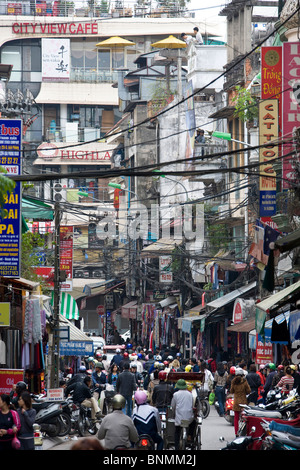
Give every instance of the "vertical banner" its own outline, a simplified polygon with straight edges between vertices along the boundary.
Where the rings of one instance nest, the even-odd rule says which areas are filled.
[[[283,133],[284,139],[292,139],[294,132],[300,124],[300,46],[300,42],[287,42],[283,44],[283,54],[284,86],[286,90],[283,94],[283,113],[285,117],[283,124]],[[292,162],[293,155],[290,157],[283,157],[283,189],[287,190],[290,186],[290,182],[295,180],[295,173]],[[283,155],[286,155],[293,151],[293,143],[284,145]]]
[[[278,114],[279,130],[279,134],[281,134],[282,124],[282,54],[282,46],[274,46],[270,47],[261,47],[261,100],[274,99],[278,99]]]
[[[276,214],[276,172],[275,172],[272,164],[272,160],[278,158],[278,100],[273,99],[261,101],[259,105],[259,125],[260,165],[259,169],[260,177],[260,217],[272,216]]]
[[[62,38],[42,38],[42,81],[52,80],[69,81],[70,75],[70,39]]]
[[[61,270],[66,272],[66,281],[61,283],[60,290],[63,291],[71,291],[73,286],[72,287],[73,271],[73,226],[60,226],[60,270]]]
[[[21,230],[21,183],[17,181],[13,192],[5,197],[3,218],[0,219],[0,276],[5,277],[16,278],[20,278],[21,238],[22,235]],[[22,126],[22,122],[18,119],[13,120],[9,119],[0,119],[0,151],[1,167],[7,171],[7,174],[20,175],[21,171]]]

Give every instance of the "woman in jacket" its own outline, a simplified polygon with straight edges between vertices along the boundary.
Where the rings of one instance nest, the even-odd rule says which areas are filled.
[[[234,400],[233,404],[234,418],[234,425],[235,433],[237,436],[239,421],[240,413],[243,409],[239,406],[247,403],[247,395],[252,391],[242,369],[240,368],[236,368],[235,377],[232,381],[230,390],[230,394],[233,394]]]
[[[21,445],[20,450],[34,450],[34,436],[33,425],[35,421],[36,414],[36,410],[32,408],[32,400],[29,392],[25,391],[20,395],[18,402],[19,407],[17,411],[20,419],[21,424],[21,428],[18,437],[20,441]]]
[[[10,401],[9,395],[5,394],[1,394],[0,397],[0,451],[5,450],[13,450],[12,443],[13,439],[20,429],[21,426],[18,414],[12,407]]]

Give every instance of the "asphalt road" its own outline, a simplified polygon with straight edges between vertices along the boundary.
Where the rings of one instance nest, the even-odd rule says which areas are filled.
[[[203,420],[202,429],[202,450],[218,450],[225,446],[226,442],[224,443],[219,441],[219,437],[222,436],[229,441],[233,440],[235,436],[234,429],[224,418],[219,417],[216,411],[214,406],[211,406],[211,410],[209,416]],[[48,438],[44,440],[43,450],[70,450],[74,443],[74,439],[62,438],[54,438],[52,439]]]

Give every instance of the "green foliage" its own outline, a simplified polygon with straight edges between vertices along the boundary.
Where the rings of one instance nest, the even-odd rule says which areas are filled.
[[[251,95],[250,91],[240,86],[236,86],[235,89],[237,93],[235,97],[233,98],[232,102],[235,106],[235,111],[234,115],[244,122],[251,121],[258,117],[258,106],[257,99]]]

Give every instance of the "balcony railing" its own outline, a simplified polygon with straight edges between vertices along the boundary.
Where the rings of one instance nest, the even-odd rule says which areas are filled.
[[[161,8],[151,8],[151,3],[147,6],[136,6],[132,9],[132,2],[128,1],[123,1],[116,0],[112,2],[108,2],[112,7],[102,7],[95,2],[94,5],[87,6],[85,1],[77,0],[70,1],[64,0],[58,0],[54,1],[44,0],[21,0],[23,1],[0,0],[0,15],[13,15],[36,16],[65,17],[117,17],[149,16],[152,17],[193,17],[194,13],[188,11],[184,8],[174,6]]]
[[[75,67],[70,69],[70,81],[73,82],[99,83],[112,83],[118,80],[118,72],[110,70],[100,70],[90,69],[78,67]]]
[[[85,128],[78,127],[77,132],[73,129],[69,131],[65,128],[56,127],[54,128],[46,129],[45,134],[46,140],[50,142],[89,142],[94,140],[99,139],[107,133],[110,129],[110,127],[101,127],[101,129],[97,127],[83,127]]]

